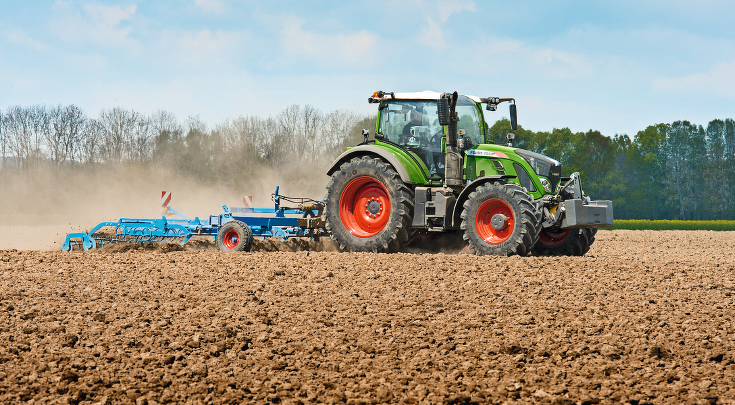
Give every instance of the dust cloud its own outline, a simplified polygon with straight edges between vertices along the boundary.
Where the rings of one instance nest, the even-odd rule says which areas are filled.
[[[164,168],[152,166],[129,165],[115,168],[101,167],[97,170],[65,168],[56,172],[49,171],[5,173],[0,177],[0,249],[39,250],[60,250],[67,233],[86,231],[102,221],[115,221],[121,218],[158,218],[162,216],[161,191],[170,191],[172,195],[171,206],[187,216],[201,218],[222,213],[222,206],[242,207],[242,196],[252,196],[255,206],[272,207],[271,195],[279,185],[280,194],[291,197],[306,197],[318,200],[323,198],[328,180],[324,170],[304,174],[298,166],[277,171],[261,167],[250,178],[232,178],[226,175],[214,182],[201,180]]]

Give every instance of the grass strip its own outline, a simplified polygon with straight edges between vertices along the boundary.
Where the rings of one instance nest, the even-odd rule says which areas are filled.
[[[611,230],[701,230],[724,231],[735,231],[735,220],[693,220],[689,221],[679,220],[620,220],[616,219],[612,228],[601,228]]]

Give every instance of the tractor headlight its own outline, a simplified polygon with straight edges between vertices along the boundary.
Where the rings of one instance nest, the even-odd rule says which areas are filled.
[[[537,175],[540,176],[546,177],[550,182],[551,189],[555,189],[560,180],[561,174],[561,166],[559,162],[555,160],[540,154],[524,150],[516,150],[515,153],[525,159],[529,164]]]
[[[551,192],[551,185],[549,181],[546,178],[540,177],[540,180],[543,187],[547,192]]]

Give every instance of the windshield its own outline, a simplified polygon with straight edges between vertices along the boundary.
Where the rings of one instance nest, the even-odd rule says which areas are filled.
[[[380,122],[380,131],[383,135],[384,139],[403,146],[408,146],[410,142],[417,142],[422,138],[428,142],[430,138],[437,134],[440,139],[443,135],[443,131],[438,121],[437,109],[435,101],[389,101],[387,107],[382,110]]]
[[[418,142],[425,142],[432,145],[439,139],[444,136],[443,129],[439,124],[437,112],[436,101],[429,101],[423,100],[417,101],[392,100],[387,102],[387,106],[382,111],[379,126],[379,131],[387,141],[409,147]],[[475,103],[469,98],[465,96],[460,96],[457,103],[456,111],[460,120],[456,128],[466,130],[466,137],[472,138],[472,145],[484,143],[480,124],[480,120]]]

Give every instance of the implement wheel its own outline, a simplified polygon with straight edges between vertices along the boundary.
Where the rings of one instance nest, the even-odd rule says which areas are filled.
[[[238,252],[242,251],[246,252],[250,250],[252,246],[253,240],[252,230],[248,226],[248,225],[240,221],[233,220],[221,226],[218,232],[217,239],[217,245],[220,251],[227,252]]]
[[[566,229],[558,228],[548,228],[541,230],[538,241],[533,249],[534,256],[582,256],[588,252],[595,239],[597,228]]]
[[[483,184],[470,194],[463,206],[461,229],[465,231],[463,238],[468,242],[470,250],[474,249],[476,255],[489,255],[508,256],[516,254],[524,257],[529,254],[537,238],[540,225],[536,211],[537,207],[526,192],[516,184],[495,182]]]
[[[379,159],[365,156],[354,158],[341,166],[339,171],[334,173],[327,187],[327,194],[325,201],[326,229],[331,233],[331,238],[339,243],[340,249],[355,252],[396,252],[409,241],[415,232],[410,225],[413,212],[413,192],[405,185],[392,167]]]

